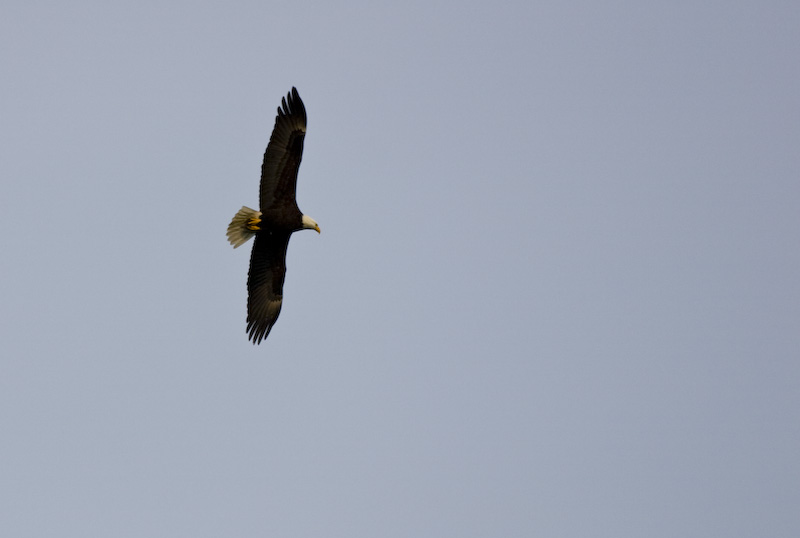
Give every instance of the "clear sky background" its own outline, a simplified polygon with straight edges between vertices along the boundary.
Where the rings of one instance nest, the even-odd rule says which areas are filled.
[[[800,524],[800,3],[793,1],[410,2],[95,2],[13,1],[4,3],[0,20],[0,535],[11,537],[665,537],[798,537]],[[282,315],[265,344],[252,346],[245,333],[248,246],[234,251],[224,237],[229,220],[242,205],[256,206],[261,160],[281,97],[295,85],[307,105],[309,124],[298,188],[299,207],[319,222],[323,233],[300,232],[291,240]]]

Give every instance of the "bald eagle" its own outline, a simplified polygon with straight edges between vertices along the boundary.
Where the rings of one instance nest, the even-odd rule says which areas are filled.
[[[264,155],[260,187],[259,211],[244,206],[236,213],[227,229],[227,238],[235,249],[255,236],[248,276],[247,331],[253,343],[258,344],[267,337],[279,315],[282,304],[288,242],[293,232],[305,229],[321,231],[317,223],[299,210],[296,200],[296,182],[302,155],[307,120],[305,107],[294,86],[278,109],[272,134]]]

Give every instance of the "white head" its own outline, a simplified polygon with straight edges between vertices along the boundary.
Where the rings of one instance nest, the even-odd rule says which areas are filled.
[[[302,229],[311,229],[321,233],[320,227],[315,220],[306,215],[302,215]]]

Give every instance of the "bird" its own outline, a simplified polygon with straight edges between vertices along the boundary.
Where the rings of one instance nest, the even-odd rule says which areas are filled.
[[[273,130],[264,155],[261,173],[259,201],[260,211],[244,206],[234,215],[227,229],[227,237],[234,249],[254,238],[248,273],[247,328],[248,338],[254,345],[259,344],[268,336],[280,313],[283,299],[283,288],[286,270],[286,255],[290,237],[294,232],[307,229],[321,233],[318,223],[313,219],[299,210],[296,200],[296,183],[302,156],[307,120],[306,110],[296,88],[294,86],[278,107]]]

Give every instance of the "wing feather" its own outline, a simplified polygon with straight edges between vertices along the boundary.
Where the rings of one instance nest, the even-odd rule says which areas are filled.
[[[264,155],[260,191],[260,207],[262,211],[277,203],[295,202],[297,175],[301,160],[307,120],[305,107],[295,87],[282,100],[282,106],[278,108],[272,135]]]
[[[250,267],[248,277],[248,304],[247,331],[254,344],[259,344],[269,333],[280,313],[282,302],[282,292],[286,269],[286,255],[290,234],[280,233],[267,233],[263,232],[256,235],[251,255]]]

